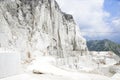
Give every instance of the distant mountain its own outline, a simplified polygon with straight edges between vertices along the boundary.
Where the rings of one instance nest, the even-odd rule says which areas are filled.
[[[120,56],[120,44],[118,44],[107,39],[103,40],[93,40],[87,41],[87,45],[89,50],[92,51],[112,51],[116,54]]]

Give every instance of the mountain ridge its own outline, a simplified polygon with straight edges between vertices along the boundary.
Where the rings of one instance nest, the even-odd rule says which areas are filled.
[[[120,56],[120,44],[118,44],[110,40],[106,39],[102,40],[93,40],[87,41],[87,45],[89,50],[92,51],[112,51],[116,54]]]

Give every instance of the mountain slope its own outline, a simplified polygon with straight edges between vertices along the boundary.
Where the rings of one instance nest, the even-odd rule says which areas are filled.
[[[91,51],[112,51],[118,55],[120,56],[120,45],[116,43],[106,39],[104,40],[91,40],[87,42],[88,49]]]

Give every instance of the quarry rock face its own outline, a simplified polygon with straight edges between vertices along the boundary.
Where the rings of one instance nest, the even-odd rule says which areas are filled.
[[[87,52],[86,41],[81,35],[79,28],[75,23],[72,15],[68,14],[65,13],[61,11],[56,1],[52,0],[0,0],[0,43],[0,47],[16,49],[21,52],[25,56],[26,54],[30,56],[27,57],[31,57],[35,51],[37,51],[41,53],[39,54],[46,55],[54,55],[61,56],[64,52],[64,55],[68,51],[79,51],[83,53],[85,52],[86,53]]]

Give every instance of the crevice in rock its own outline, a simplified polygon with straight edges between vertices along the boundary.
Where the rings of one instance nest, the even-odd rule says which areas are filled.
[[[58,33],[58,47],[60,48],[57,48],[62,50],[61,41],[59,30],[59,27],[57,31]]]

